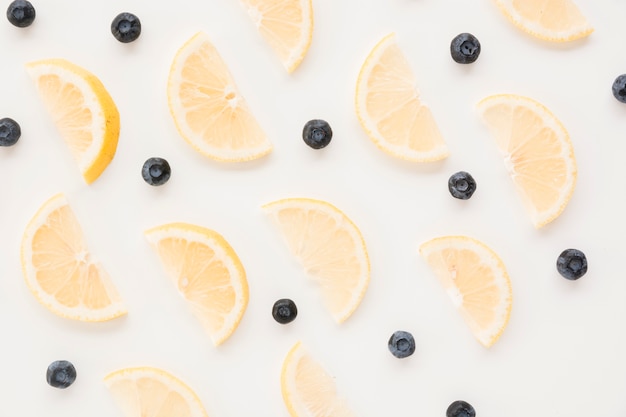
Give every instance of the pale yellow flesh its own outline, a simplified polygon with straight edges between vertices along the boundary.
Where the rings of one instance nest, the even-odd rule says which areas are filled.
[[[86,244],[81,228],[72,209],[62,195],[56,195],[45,203],[27,226],[22,242],[21,257],[25,280],[30,290],[41,303],[56,314],[68,318],[84,321],[102,321],[111,319],[127,313],[118,293],[106,272],[98,263],[94,262]]]
[[[543,40],[555,42],[565,42],[575,40],[589,36],[594,30],[573,0],[495,0],[499,7],[511,22],[527,33]]]
[[[400,158],[418,162],[426,162],[439,160],[448,156],[448,149],[430,109],[422,101],[418,92],[414,75],[403,52],[396,42],[393,33],[384,38],[373,48],[362,67],[358,79],[355,99],[357,116],[363,128],[378,147],[387,153]]]
[[[60,59],[49,59],[29,63],[26,66],[33,79],[45,105],[67,146],[78,164],[85,181],[90,184],[99,177],[112,160],[116,152],[120,131],[120,115],[114,102],[102,83],[94,74],[66,60]]]
[[[369,283],[369,261],[366,247],[360,232],[351,220],[342,212],[328,203],[320,200],[299,198],[274,201],[264,206],[265,212],[269,214],[279,228],[293,254],[300,262],[308,273],[319,285],[326,305],[337,322],[343,322],[355,311],[364,295]]]
[[[168,81],[168,101],[171,114],[179,131],[183,137],[193,148],[212,159],[228,162],[239,162],[258,158],[270,152],[272,147],[263,130],[251,112],[245,100],[239,91],[225,63],[206,34],[201,32],[195,35],[180,48],[172,64]]]
[[[334,379],[326,371],[305,349],[300,342],[297,342],[288,353],[283,363],[281,374],[281,389],[284,403],[292,417],[325,417],[329,416],[350,417],[354,415],[342,398],[338,395]]]
[[[186,223],[173,223],[155,227],[147,231],[146,236],[157,252],[167,274],[172,280],[179,292],[186,300],[194,315],[201,323],[213,341],[215,345],[221,344],[232,334],[238,325],[246,309],[248,300],[248,288],[245,271],[241,262],[232,248],[224,238],[215,231]]]
[[[241,0],[254,23],[261,34],[278,56],[286,70],[291,73],[298,67],[308,51],[312,39],[313,25],[313,9],[311,0]]]
[[[434,273],[438,278],[477,340],[486,347],[493,345],[499,338],[509,320],[512,302],[512,296],[510,280],[503,263],[495,253],[484,244],[474,239],[463,236],[447,236],[428,241],[421,245],[420,252]]]
[[[558,217],[562,212],[570,199],[575,187],[577,168],[572,144],[568,133],[559,120],[546,107],[535,101],[526,97],[511,95],[496,95],[485,98],[477,105],[482,117],[504,158],[506,166],[510,174],[535,227],[541,227]]]
[[[113,372],[104,378],[105,383],[114,400],[126,417],[208,417],[199,399],[193,390],[181,380],[161,369],[146,367],[128,368]]]

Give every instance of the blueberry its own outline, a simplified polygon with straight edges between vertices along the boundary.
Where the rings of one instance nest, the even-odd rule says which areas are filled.
[[[19,124],[14,120],[10,118],[2,118],[0,121],[0,146],[12,146],[17,142],[21,135],[21,129]]]
[[[481,47],[480,43],[476,37],[469,33],[461,33],[451,40],[450,49],[452,59],[456,62],[462,64],[467,64],[475,62],[478,58],[481,51]]]
[[[458,400],[451,403],[447,409],[446,413],[446,417],[475,417],[476,413],[472,405],[462,400]]]
[[[617,77],[614,81],[612,87],[612,92],[615,98],[622,103],[626,103],[626,74],[622,74]]]
[[[11,24],[15,26],[20,28],[27,27],[31,25],[35,19],[36,14],[33,5],[29,1],[25,0],[14,0],[8,7],[6,12],[7,18]]]
[[[333,133],[329,124],[323,120],[315,119],[307,122],[304,127],[302,135],[305,143],[313,149],[320,149],[326,147],[331,141]]]
[[[51,386],[57,388],[64,389],[73,384],[77,376],[75,367],[71,362],[64,360],[59,360],[51,363],[48,367],[46,374],[47,383]]]
[[[569,280],[576,280],[582,277],[587,271],[587,260],[585,255],[582,251],[575,249],[566,249],[558,256],[556,265],[558,272],[565,278]]]
[[[448,188],[451,195],[457,199],[466,200],[472,197],[473,194],[476,190],[476,183],[473,177],[468,173],[464,171],[459,171],[451,176],[448,181]]]
[[[278,299],[274,304],[272,310],[272,316],[278,323],[282,324],[286,324],[292,322],[296,317],[298,312],[295,303],[290,299]]]
[[[124,12],[117,15],[111,23],[111,31],[114,37],[119,41],[123,43],[128,43],[136,40],[140,36],[141,30],[141,23],[138,17],[131,13]]]
[[[142,176],[145,181],[149,184],[155,186],[159,186],[165,184],[169,180],[171,173],[171,169],[169,163],[163,158],[154,157],[147,159],[142,168]]]
[[[415,351],[415,341],[411,333],[404,331],[397,331],[393,333],[388,342],[388,347],[390,351],[395,357],[400,358],[405,358],[412,355]]]

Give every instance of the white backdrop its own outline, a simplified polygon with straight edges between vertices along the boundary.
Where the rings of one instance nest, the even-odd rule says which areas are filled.
[[[490,0],[314,0],[315,28],[311,47],[301,66],[288,76],[236,0],[121,1],[33,0],[38,15],[32,27],[21,30],[1,21],[0,117],[12,117],[22,125],[23,136],[15,147],[0,149],[0,168],[3,178],[0,211],[0,328],[3,334],[2,414],[100,417],[121,415],[102,383],[102,376],[120,367],[146,365],[161,367],[177,375],[195,389],[210,416],[289,416],[280,395],[279,376],[282,360],[294,342],[301,339],[335,379],[340,392],[359,417],[399,415],[444,416],[448,403],[460,398],[472,403],[481,417],[564,416],[621,416],[626,388],[626,316],[624,262],[624,198],[623,159],[626,152],[626,106],[612,98],[611,84],[626,68],[623,50],[625,2],[577,0],[596,30],[587,40],[563,46],[542,43],[514,28]],[[180,138],[167,109],[166,82],[170,63],[178,48],[199,29],[208,33],[275,148],[267,158],[242,165],[222,165],[199,155]],[[65,192],[83,227],[93,254],[102,261],[128,305],[129,316],[104,324],[77,323],[58,318],[37,303],[27,289],[20,270],[19,247],[23,229],[40,204],[57,192]],[[483,96],[505,92],[527,95],[549,106],[570,132],[579,167],[578,185],[564,214],[543,229],[535,231],[523,209],[494,144],[473,108]],[[371,284],[359,310],[344,324],[338,327],[324,309],[315,290],[259,208],[262,203],[294,195],[324,199],[342,209],[360,228],[368,246],[372,268]],[[186,221],[218,230],[237,251],[248,273],[251,302],[237,331],[225,344],[216,349],[186,308],[142,234],[145,229],[169,221]],[[353,106],[356,77],[363,60],[379,39],[394,30],[450,148],[450,158],[436,164],[418,165],[396,160],[379,151],[361,130]],[[103,175],[91,186],[85,185],[67,149],[49,119],[22,64],[49,56],[67,58],[98,75],[120,108],[122,128],[117,155]],[[484,241],[501,256],[512,279],[514,303],[510,322],[501,339],[488,351],[475,341],[416,249],[423,241],[444,234],[466,234]],[[554,264],[559,253],[570,246],[586,252],[590,271],[576,283],[560,278]],[[471,32],[482,42],[482,53],[476,64],[460,66],[449,55],[449,41],[460,32]],[[332,143],[320,152],[307,148],[300,137],[304,122],[314,118],[326,119],[335,131]],[[119,44],[110,33],[110,21],[121,11],[133,12],[142,20],[142,36],[132,44]],[[45,383],[45,367],[56,358],[73,361],[79,374],[75,384],[63,392]],[[172,177],[164,187],[149,187],[140,176],[142,163],[151,156],[165,157],[172,167]],[[479,189],[469,201],[454,200],[447,191],[447,178],[459,169],[471,172]],[[403,361],[387,352],[387,338],[399,328],[414,333],[417,353]],[[299,306],[298,320],[285,327],[275,323],[270,314],[274,300],[290,296]]]

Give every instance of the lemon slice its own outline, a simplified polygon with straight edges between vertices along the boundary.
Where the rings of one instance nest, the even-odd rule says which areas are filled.
[[[115,371],[105,376],[104,382],[115,402],[122,411],[125,417],[207,417],[207,414],[199,398],[189,386],[173,375],[161,369],[149,367],[136,367],[134,368],[126,368]]]
[[[199,32],[184,44],[177,53],[170,68],[167,90],[170,112],[181,135],[194,149],[211,158],[219,161],[234,162],[250,160],[264,156],[272,150],[272,146],[265,134],[252,114],[244,98],[239,92],[227,67],[218,52],[205,33]]]
[[[569,0],[495,0],[500,9],[513,24],[527,33],[543,40],[557,42],[566,42],[586,37],[592,33],[594,29],[573,1]]]
[[[512,304],[512,293],[510,280],[503,263],[496,253],[483,243],[475,239],[464,236],[444,236],[427,241],[420,246],[420,253],[438,278],[477,340],[486,347],[493,345],[498,339],[508,323]]]
[[[262,207],[271,218],[281,231],[290,250],[319,285],[324,300],[334,319],[339,323],[343,322],[356,310],[362,299],[369,283],[370,269],[366,246],[359,229],[345,214],[328,202],[305,198],[290,198],[271,202]]]
[[[313,12],[311,0],[241,0],[260,33],[276,53],[286,70],[291,73],[298,67],[306,54],[311,44],[313,29]]]
[[[28,287],[37,300],[51,311],[63,317],[84,321],[104,321],[126,314],[127,311],[116,289],[104,269],[95,261],[87,248],[81,228],[74,213],[63,195],[57,194],[44,203],[28,224],[23,235],[21,246],[21,262],[25,280]]]
[[[88,71],[64,59],[47,59],[26,64],[27,71],[33,79],[43,101],[55,124],[77,163],[85,181],[89,184],[96,180],[110,163],[116,152],[120,130],[120,117],[116,106],[111,97],[99,79]]]
[[[507,94],[488,96],[479,102],[477,108],[483,120],[495,139],[497,145],[504,157],[505,164],[528,212],[535,227],[540,228],[560,215],[570,199],[575,186],[577,171],[573,148],[568,133],[562,124],[545,106],[527,97]]]
[[[308,352],[298,341],[292,348],[284,359],[281,374],[281,387],[283,399],[291,417],[325,417],[329,416],[344,417],[350,417],[354,415],[337,392],[334,380],[326,371]]]
[[[171,223],[155,227],[146,231],[144,235],[157,252],[168,275],[173,281],[181,295],[186,299],[194,315],[201,323],[216,346],[225,341],[236,329],[247,307],[249,296],[245,271],[237,255],[225,239],[215,231],[187,223]]]
[[[448,148],[429,108],[422,101],[418,92],[414,75],[402,51],[396,42],[393,32],[382,39],[369,54],[361,68],[357,81],[355,102],[357,116],[363,128],[375,144],[386,153],[402,159],[418,162],[427,162],[439,160],[447,157],[449,153]]]

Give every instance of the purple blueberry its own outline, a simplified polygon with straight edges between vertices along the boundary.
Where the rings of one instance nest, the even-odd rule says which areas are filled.
[[[393,356],[397,358],[405,358],[412,355],[415,351],[416,348],[415,341],[411,333],[404,331],[395,331],[392,335],[388,341],[388,347]]]
[[[476,182],[472,176],[468,173],[464,171],[459,171],[451,176],[448,181],[448,188],[451,195],[455,198],[463,200],[466,200],[472,197],[473,194],[476,190]]]
[[[476,413],[474,407],[468,403],[461,400],[457,400],[450,404],[446,412],[446,417],[475,417]]]
[[[586,256],[582,251],[575,249],[566,249],[558,256],[556,265],[558,272],[565,278],[569,280],[576,280],[582,277],[587,271],[588,266]]]
[[[326,147],[331,141],[333,133],[329,124],[323,120],[315,119],[307,122],[304,126],[302,136],[305,143],[313,149],[320,149]]]
[[[274,304],[272,308],[272,316],[278,323],[282,324],[286,324],[291,322],[297,317],[298,311],[295,303],[290,299],[278,299]]]
[[[67,388],[75,382],[77,374],[74,366],[71,362],[64,360],[58,360],[53,362],[47,367],[46,378],[48,384],[53,387],[63,389]]]
[[[33,6],[29,1],[25,0],[15,0],[11,2],[7,9],[6,16],[10,23],[17,27],[23,28],[30,26],[34,22],[36,15],[35,10]]]
[[[19,139],[21,135],[21,129],[19,124],[14,120],[10,118],[2,118],[0,121],[0,146],[11,146],[16,144]]]
[[[478,58],[481,51],[481,47],[480,43],[476,37],[469,33],[462,33],[453,38],[450,45],[450,52],[453,60],[458,63],[463,64],[469,64],[475,62]]]
[[[111,23],[111,31],[114,37],[119,41],[123,43],[128,43],[136,40],[141,35],[141,23],[138,17],[131,13],[124,12],[117,15]]]
[[[153,157],[146,160],[142,168],[142,176],[145,181],[149,184],[155,186],[159,186],[165,184],[169,179],[171,175],[171,169],[169,163],[165,159],[157,157]]]

